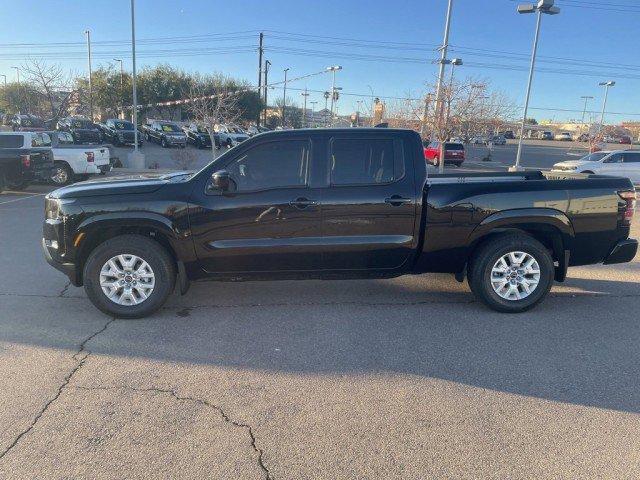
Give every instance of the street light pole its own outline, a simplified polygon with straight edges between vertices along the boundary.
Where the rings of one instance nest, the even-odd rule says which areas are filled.
[[[88,64],[89,88],[89,108],[90,118],[93,122],[93,109],[92,86],[92,73],[91,50],[91,44],[90,31],[86,30],[85,32],[87,40]]]
[[[22,97],[21,92],[20,77],[19,73],[20,69],[16,66],[14,66],[10,67],[16,70],[17,79],[18,93],[19,108],[18,106],[19,113],[22,113],[20,112],[22,105]]]
[[[436,123],[439,127],[442,115],[442,90],[448,45],[453,2],[453,0],[448,0],[448,4],[446,16],[444,36],[442,45],[440,49],[439,71],[436,89],[436,106],[435,110],[436,116]],[[439,172],[444,173],[444,158],[439,161]],[[440,152],[440,157],[444,157],[444,149],[443,143],[445,139],[438,139],[442,140]]]
[[[114,58],[113,60],[120,63],[120,87],[121,105],[121,109],[123,117],[124,117],[124,93],[123,74],[123,60]]]
[[[449,93],[448,91],[449,96],[447,104],[447,111],[445,119],[445,125],[447,125],[449,120],[451,105],[453,97],[453,89],[454,71],[456,66],[464,65],[462,59],[458,58],[451,59],[451,72],[449,84]]]
[[[286,105],[286,96],[287,76],[287,72],[288,72],[290,68],[285,68],[284,71],[283,95],[282,116],[282,126],[284,129],[285,125]]]
[[[600,123],[600,127],[599,129],[600,133],[603,129],[604,127],[604,119],[606,106],[608,95],[609,87],[614,86],[616,82],[614,81],[607,81],[605,82],[601,82],[600,81],[599,86],[604,86],[605,88],[605,92],[602,109]]]
[[[134,162],[136,166],[140,166],[144,168],[145,164],[143,155],[139,151],[139,137],[137,117],[137,83],[136,62],[135,39],[135,0],[131,0],[131,33],[132,55],[132,122],[134,125]]]
[[[529,73],[522,121],[515,165],[509,168],[509,171],[521,171],[520,163],[523,143],[524,133],[526,123],[532,83],[538,45],[542,14],[558,14],[561,9],[553,6],[554,0],[539,0],[537,5],[529,4],[519,5],[517,11],[522,14],[529,13],[537,13],[536,26]]]

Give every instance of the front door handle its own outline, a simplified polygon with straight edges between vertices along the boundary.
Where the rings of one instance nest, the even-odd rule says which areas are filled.
[[[404,204],[411,203],[414,199],[401,197],[400,195],[393,195],[390,197],[385,199],[385,203],[389,204],[393,206],[400,206]]]
[[[289,202],[289,205],[299,209],[304,209],[310,206],[314,206],[317,205],[317,202],[313,200],[310,200],[304,197],[300,197],[296,199]]]

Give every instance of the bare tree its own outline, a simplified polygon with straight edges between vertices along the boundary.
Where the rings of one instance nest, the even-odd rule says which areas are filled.
[[[216,93],[212,94],[206,94],[203,86],[193,85],[186,103],[189,111],[196,122],[206,129],[210,136],[212,141],[212,155],[214,159],[216,158],[214,137],[215,125],[225,123],[225,124],[234,123],[240,118],[241,114],[238,104],[238,95],[240,90],[230,88],[224,85],[220,85],[216,87]]]
[[[29,59],[22,65],[21,69],[25,77],[25,82],[31,84],[40,94],[46,104],[48,112],[52,118],[58,118],[66,113],[73,93],[72,84],[72,74],[69,72],[65,72],[59,64],[47,64],[36,59]]]

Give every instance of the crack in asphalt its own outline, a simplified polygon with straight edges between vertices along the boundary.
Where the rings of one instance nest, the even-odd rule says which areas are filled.
[[[63,381],[59,386],[54,396],[49,400],[45,404],[35,416],[27,428],[18,434],[11,444],[0,453],[0,459],[10,452],[20,441],[27,434],[34,428],[40,419],[50,407],[60,396],[75,374],[80,370],[91,353],[90,351],[86,349],[86,344],[98,335],[104,332],[110,324],[117,320],[113,317],[100,329],[83,340],[80,344],[77,351],[72,357],[72,359],[78,361],[74,368],[64,377]]]
[[[140,393],[152,393],[169,395],[179,401],[185,401],[195,403],[209,408],[218,412],[224,421],[236,427],[246,429],[249,435],[252,447],[257,456],[257,463],[265,475],[266,480],[273,480],[274,478],[264,462],[264,450],[257,446],[257,441],[252,427],[248,424],[232,419],[221,406],[212,403],[203,399],[187,396],[179,395],[174,389],[165,389],[157,387],[141,388],[128,385],[107,387],[105,386],[83,386],[75,385],[68,388],[91,391],[100,390],[125,390]]]
[[[71,285],[71,281],[69,280],[64,287],[58,296],[59,297],[64,297],[64,296],[68,289]]]

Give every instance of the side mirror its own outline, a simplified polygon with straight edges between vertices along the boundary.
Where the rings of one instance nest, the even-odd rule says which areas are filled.
[[[218,190],[224,192],[228,191],[230,187],[230,177],[229,173],[225,170],[221,170],[213,173],[211,179],[213,188]]]

